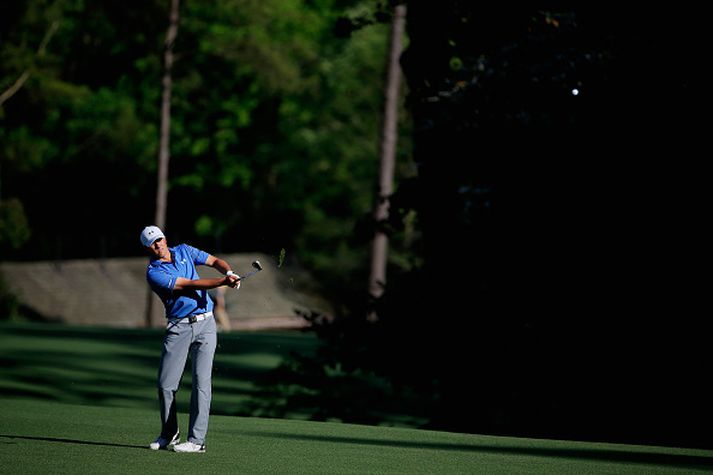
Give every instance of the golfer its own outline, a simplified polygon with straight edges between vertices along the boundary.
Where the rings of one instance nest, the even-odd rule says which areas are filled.
[[[220,286],[239,287],[241,278],[232,271],[227,262],[186,244],[181,244],[170,248],[162,231],[157,226],[148,226],[141,233],[141,242],[151,257],[146,276],[151,288],[161,299],[165,307],[167,324],[158,376],[158,394],[162,427],[159,437],[149,445],[150,449],[157,450],[172,447],[175,452],[205,453],[205,444],[211,399],[211,382],[212,366],[217,343],[216,323],[213,317],[213,303],[206,291]],[[176,407],[176,396],[189,352],[192,360],[192,388],[187,442],[180,444]],[[201,279],[196,270],[196,265],[206,265],[214,268],[225,275],[225,277]]]

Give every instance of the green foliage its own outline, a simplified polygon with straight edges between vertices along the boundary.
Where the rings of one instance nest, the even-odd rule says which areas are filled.
[[[367,239],[353,240],[355,224],[370,212],[377,174],[388,25],[375,21],[376,1],[216,0],[207,2],[182,2],[172,75],[170,181],[167,228],[171,234],[199,245],[214,246],[217,240],[222,251],[263,250],[274,254],[283,249],[324,276],[341,276],[335,282],[364,286],[350,276],[366,267]],[[15,196],[24,206],[31,237],[17,250],[2,249],[2,258],[92,257],[99,251],[91,238],[80,232],[91,215],[95,241],[104,236],[109,255],[136,255],[135,231],[153,219],[163,50],[169,2],[158,0],[129,5],[101,2],[28,0],[3,7],[3,30],[0,34],[0,90],[7,90],[24,71],[30,72],[26,83],[0,107],[0,196]],[[334,34],[339,18],[358,19],[359,27],[346,36]],[[409,150],[407,133],[400,136],[400,145]]]
[[[28,127],[22,126],[10,130],[0,129],[0,136],[2,140],[3,165],[6,170],[15,171],[22,173],[34,172],[41,168],[44,164],[45,160],[56,153],[56,149],[50,141],[40,137],[36,137]]]
[[[22,203],[18,199],[14,198],[0,202],[0,246],[8,246],[13,249],[17,249],[28,240],[31,234]]]

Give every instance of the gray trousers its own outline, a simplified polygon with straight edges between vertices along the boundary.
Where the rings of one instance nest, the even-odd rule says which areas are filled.
[[[214,318],[210,317],[202,321],[191,324],[185,319],[167,324],[158,376],[158,391],[162,428],[161,435],[170,440],[178,430],[176,407],[176,397],[189,353],[191,357],[192,367],[192,391],[191,396],[188,441],[198,444],[204,444],[207,431],[212,391],[211,385],[213,360],[217,344],[216,324]]]

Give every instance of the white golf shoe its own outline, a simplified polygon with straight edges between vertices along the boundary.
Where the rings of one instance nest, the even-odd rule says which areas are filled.
[[[188,441],[181,444],[175,445],[173,447],[174,452],[188,453],[205,453],[205,445],[201,445]]]
[[[171,439],[165,438],[160,436],[153,442],[148,446],[152,450],[156,450],[165,449],[170,446],[174,446],[180,442],[180,435],[178,431]]]

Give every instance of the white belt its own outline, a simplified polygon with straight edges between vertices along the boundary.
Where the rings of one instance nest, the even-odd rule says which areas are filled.
[[[176,323],[185,319],[191,324],[199,322],[207,319],[213,317],[213,311],[195,315],[190,315],[186,317],[179,318],[175,318],[168,320],[172,323]]]
[[[202,314],[192,315],[188,317],[190,323],[195,323],[201,321],[202,321],[213,316],[213,311],[205,313]]]

